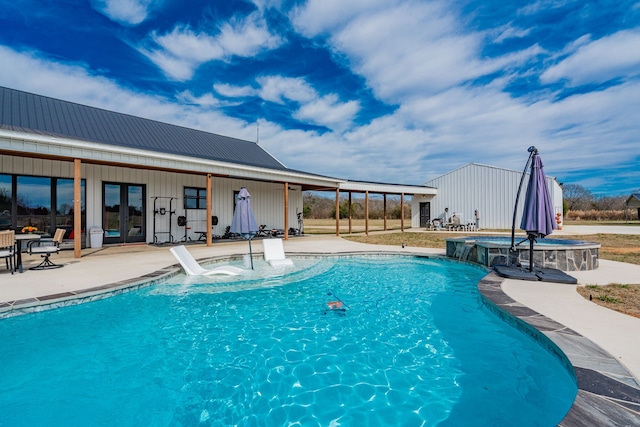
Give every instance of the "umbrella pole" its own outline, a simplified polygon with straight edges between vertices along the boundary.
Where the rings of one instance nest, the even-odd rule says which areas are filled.
[[[512,220],[512,226],[510,255],[514,254],[516,252],[515,243],[515,230],[516,218],[518,206],[519,199],[521,191],[525,177],[531,163],[533,156],[538,153],[536,147],[532,146],[527,150],[530,154],[522,174],[517,193],[516,198]],[[509,258],[508,264],[511,264],[511,256]]]
[[[251,237],[249,237],[249,245],[250,253],[251,267],[252,271],[254,268],[252,254],[252,248],[251,241]]]
[[[529,271],[532,272],[533,272],[533,266],[534,246],[534,242],[535,238],[531,235],[529,235],[529,240],[530,246],[529,250],[530,254],[529,265]]]

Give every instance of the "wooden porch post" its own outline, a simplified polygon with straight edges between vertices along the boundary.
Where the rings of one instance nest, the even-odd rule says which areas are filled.
[[[353,192],[349,191],[348,196],[348,218],[349,230],[349,234],[352,234],[352,193]]]
[[[74,198],[73,196],[74,204],[73,226],[74,240],[74,258],[81,258],[82,230],[82,226],[81,219],[82,215],[81,208],[81,159],[76,158],[74,161]]]
[[[212,219],[212,174],[207,174],[206,181],[206,225],[207,229],[206,240],[206,246],[208,247],[212,246],[212,226],[213,228]]]
[[[386,192],[383,196],[383,228],[386,232],[387,228],[387,196]]]
[[[369,233],[369,193],[368,189],[365,193],[365,233],[368,237]]]
[[[335,216],[336,222],[336,236],[340,236],[340,229],[339,231],[340,226],[340,222],[339,201],[339,197],[340,191],[339,193],[339,188],[336,188],[336,193],[335,206],[336,214],[335,212],[336,218]]]
[[[401,193],[401,232],[404,232],[404,193]]]
[[[288,182],[285,182],[284,185],[284,239],[288,241],[288,237],[289,226],[288,221],[289,201]]]

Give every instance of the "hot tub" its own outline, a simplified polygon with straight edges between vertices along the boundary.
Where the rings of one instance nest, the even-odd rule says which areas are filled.
[[[540,238],[535,242],[534,247],[533,261],[535,266],[545,268],[553,268],[565,271],[584,271],[598,268],[598,253],[601,245],[599,243],[574,240],[547,238]],[[511,236],[470,236],[446,239],[446,256],[473,262],[489,267],[499,264],[506,264],[511,243]],[[525,236],[516,236],[515,240],[519,263],[526,265],[530,263],[529,242]]]

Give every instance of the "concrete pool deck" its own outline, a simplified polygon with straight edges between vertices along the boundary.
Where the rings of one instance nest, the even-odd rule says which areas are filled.
[[[67,300],[88,297],[109,290],[125,288],[169,273],[177,268],[176,261],[169,251],[170,246],[133,245],[129,246],[113,246],[96,249],[84,249],[82,258],[74,260],[72,251],[63,251],[58,255],[52,255],[52,261],[66,265],[60,269],[40,271],[26,270],[40,261],[38,257],[25,256],[25,273],[10,275],[4,268],[0,268],[0,317],[15,309],[39,310],[40,306]],[[589,302],[577,294],[575,286],[538,282],[530,282],[489,278],[504,296],[505,308],[526,309],[527,315],[534,313],[554,321],[561,329],[574,331],[599,346],[632,375],[631,382],[637,386],[640,378],[640,344],[636,336],[640,330],[640,319],[618,313]],[[361,244],[333,236],[305,236],[301,238],[293,238],[283,243],[288,254],[364,253],[397,253],[443,255],[445,250],[420,248]],[[571,272],[581,284],[640,283],[640,266],[603,260],[598,270]],[[208,248],[202,244],[188,245],[189,249],[196,259],[241,256],[249,252],[247,241],[216,243]],[[640,391],[633,387],[631,405],[623,397],[619,406],[633,422],[607,425],[640,425]],[[589,368],[610,365],[610,361],[586,355]],[[580,368],[581,361],[575,362],[581,356],[579,351],[567,355],[574,366]],[[262,246],[258,240],[253,243],[254,257],[261,257]],[[551,330],[539,329],[553,340],[554,333],[558,336],[558,326]],[[585,414],[578,412],[573,418],[604,416],[600,413]],[[590,425],[573,421],[561,425]],[[562,234],[578,234],[566,227]],[[639,227],[623,227],[629,232]],[[586,401],[582,406],[591,406],[594,402]],[[567,346],[558,345],[567,353]],[[613,401],[614,407],[619,399],[615,397]],[[586,391],[587,397],[594,393]],[[610,422],[612,418],[601,418]]]

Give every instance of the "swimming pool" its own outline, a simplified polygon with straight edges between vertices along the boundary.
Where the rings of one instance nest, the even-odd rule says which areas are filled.
[[[475,284],[487,273],[484,269],[441,260],[396,256],[295,260],[307,267],[288,275],[261,275],[240,279],[211,279],[206,283],[185,283],[181,276],[151,287],[91,303],[7,319],[0,322],[0,337],[4,343],[0,358],[5,374],[0,377],[0,409],[3,425],[209,425],[282,425],[298,422],[302,425],[556,425],[572,405],[578,386],[566,367],[538,342],[503,322],[483,305]],[[328,304],[340,301],[342,306],[332,310]]]

